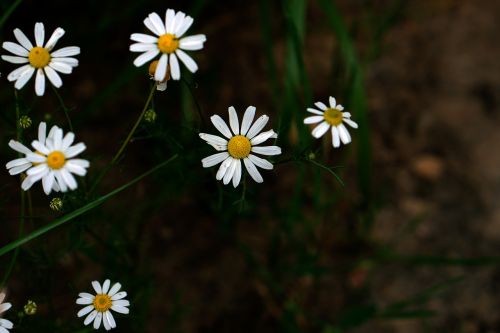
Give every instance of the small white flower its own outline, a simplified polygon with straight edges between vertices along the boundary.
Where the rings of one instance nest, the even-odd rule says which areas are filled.
[[[253,154],[270,155],[277,155],[281,154],[281,148],[277,146],[256,146],[271,138],[277,138],[277,134],[272,130],[260,133],[267,123],[270,118],[266,115],[261,116],[252,124],[254,117],[256,108],[250,105],[246,110],[240,127],[235,107],[228,107],[229,115],[229,120],[231,131],[220,116],[214,114],[211,118],[213,125],[223,134],[225,138],[214,135],[203,133],[198,135],[217,150],[222,152],[207,157],[202,160],[202,164],[204,168],[208,168],[220,163],[221,164],[216,175],[216,180],[222,180],[226,186],[231,180],[234,187],[238,186],[240,182],[242,173],[242,168],[241,164],[242,160],[250,176],[258,183],[262,183],[263,179],[256,167],[258,167],[269,170],[273,169],[273,164],[266,160]]]
[[[52,51],[57,42],[66,32],[61,28],[57,28],[48,40],[44,46],[45,35],[45,31],[43,23],[36,23],[34,31],[35,37],[35,47],[21,30],[16,28],[14,34],[19,44],[11,42],[4,42],[2,47],[16,56],[2,55],[2,59],[8,62],[16,64],[25,64],[10,73],[7,78],[10,82],[15,81],[15,88],[20,89],[26,84],[36,71],[35,88],[37,96],[43,96],[45,89],[45,74],[51,83],[57,88],[62,87],[62,80],[57,72],[68,74],[72,72],[73,68],[78,66],[78,59],[71,57],[80,54],[80,48],[75,46],[65,47],[55,51]]]
[[[179,80],[181,75],[178,58],[182,61],[187,68],[193,73],[197,71],[198,67],[196,63],[184,50],[192,51],[197,50],[201,50],[206,39],[206,35],[200,34],[186,37],[182,37],[193,23],[193,18],[180,11],[176,12],[172,9],[167,9],[164,22],[157,13],[150,13],[148,17],[143,21],[145,25],[155,36],[139,33],[135,33],[131,35],[131,40],[137,43],[130,45],[130,51],[143,53],[134,60],[134,65],[138,67],[153,59],[161,53],[154,77],[156,82],[163,82],[167,73],[168,66],[173,80]]]
[[[87,305],[78,312],[77,316],[80,317],[87,315],[84,321],[84,325],[89,325],[92,321],[94,329],[98,330],[102,322],[106,330],[110,330],[116,327],[116,322],[110,310],[124,314],[129,314],[129,301],[124,299],[128,294],[124,291],[119,292],[121,285],[120,283],[116,283],[110,288],[110,280],[106,279],[102,285],[97,281],[93,281],[92,285],[96,293],[96,295],[84,292],[79,294],[79,298],[76,300],[76,304]]]
[[[1,318],[3,312],[4,312],[11,308],[11,303],[2,303],[5,299],[6,295],[4,292],[0,292],[0,333],[9,333],[9,331],[8,330],[13,328],[13,323],[10,321],[6,319]]]
[[[315,104],[320,110],[312,108],[307,108],[307,111],[316,115],[304,119],[304,124],[313,124],[321,122],[320,124],[313,129],[312,133],[313,137],[318,138],[322,137],[331,127],[332,139],[332,143],[335,148],[340,146],[340,141],[345,144],[351,143],[351,137],[346,127],[343,123],[345,122],[353,128],[358,128],[358,124],[351,120],[351,114],[348,112],[343,112],[343,106],[339,104],[337,105],[334,97],[330,96],[329,101],[330,107],[327,107],[323,102],[316,102]]]
[[[10,161],[6,166],[10,174],[17,174],[21,172],[26,171],[27,176],[21,185],[22,189],[26,191],[35,183],[42,179],[43,190],[48,196],[52,190],[65,192],[69,189],[74,191],[77,187],[77,183],[72,173],[81,176],[86,175],[90,163],[86,160],[73,158],[86,149],[85,144],[81,143],[72,146],[75,136],[73,133],[69,131],[63,138],[63,130],[54,125],[46,138],[45,131],[46,126],[43,122],[39,127],[39,139],[32,142],[32,146],[35,150],[34,152],[18,142],[13,140],[9,141],[9,146],[13,149],[25,155],[25,157]]]

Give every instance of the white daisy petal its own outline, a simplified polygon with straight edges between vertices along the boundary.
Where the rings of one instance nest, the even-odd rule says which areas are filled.
[[[78,296],[81,298],[84,298],[92,300],[96,297],[95,296],[89,293],[83,292],[81,294],[80,292]]]
[[[163,23],[160,17],[157,13],[153,12],[154,13],[150,13],[149,16],[148,16],[155,28],[157,32],[159,32],[160,35],[162,35],[166,33],[164,24]]]
[[[119,292],[112,296],[111,298],[113,301],[122,299],[127,296],[127,292],[123,291],[122,291],[120,292]]]
[[[89,325],[95,318],[96,317],[98,312],[95,310],[93,311],[85,318],[84,323],[85,326]]]
[[[210,119],[213,124],[219,131],[222,134],[227,138],[229,139],[233,136],[232,135],[228,127],[224,121],[221,117],[217,115],[213,115]]]
[[[59,39],[65,34],[65,31],[61,28],[57,28],[53,33],[47,42],[45,46],[45,48],[51,51],[56,44]]]
[[[24,57],[28,57],[29,53],[29,51],[24,48],[20,45],[12,42],[4,42],[2,45],[3,48],[8,51],[18,56]]]
[[[76,304],[82,305],[86,305],[94,303],[92,299],[84,298],[79,298],[76,300]],[[91,311],[86,312],[85,314],[89,312]]]
[[[10,148],[20,153],[27,154],[29,154],[33,152],[25,146],[19,142],[14,140],[10,140],[8,144]]]
[[[14,56],[2,55],[1,58],[5,61],[15,64],[24,64],[29,62],[29,60],[28,59],[24,57]]]
[[[19,159],[12,160],[6,164],[6,168],[8,169],[16,167],[27,164],[31,163],[25,158],[17,158]]]
[[[256,167],[253,163],[249,158],[244,158],[243,161],[245,165],[246,169],[254,181],[258,183],[262,183],[263,181],[263,179]]]
[[[74,56],[80,54],[80,48],[75,46],[71,46],[69,47],[65,47],[51,53],[51,57],[56,58],[65,57],[69,57]]]
[[[175,20],[175,11],[171,9],[167,9],[165,17],[165,23],[166,33],[172,34],[174,30]]]
[[[236,167],[234,173],[232,180],[233,187],[236,188],[239,184],[241,179],[242,173],[242,171],[241,160],[237,159],[239,160],[235,160]]]
[[[63,169],[60,169],[60,174],[61,174],[63,179],[66,184],[71,190],[75,190],[77,187],[78,186],[76,180],[72,174],[65,168],[61,168]]]
[[[112,311],[107,311],[106,310],[105,315],[109,323],[111,328],[116,328],[116,323],[114,318],[111,312]]]
[[[77,67],[79,63],[79,62],[76,58],[70,57],[64,57],[60,58],[52,58],[50,64],[66,64],[72,67]]]
[[[235,108],[232,106],[231,105],[228,109],[229,115],[229,121],[232,132],[233,130],[234,135],[238,135],[239,133],[239,123],[237,114]]]
[[[58,170],[54,172],[55,177],[57,181],[57,183],[60,187],[60,191],[63,192],[67,192],[68,188],[62,176],[60,171]]]
[[[330,125],[325,121],[324,121],[313,129],[312,133],[313,137],[318,138],[319,138],[327,132],[330,127]]]
[[[34,68],[29,64],[17,68],[8,75],[7,79],[12,82],[18,80],[18,78],[22,76],[25,72],[29,71],[33,71],[34,73]]]
[[[16,28],[15,30],[14,28],[14,34],[18,42],[27,50],[31,50],[33,47],[32,43],[29,40],[26,36],[20,29]]]
[[[101,324],[102,318],[102,312],[98,312],[93,324],[94,329],[98,330]]]
[[[227,152],[222,152],[207,157],[203,159],[202,160],[202,166],[205,168],[211,167],[220,163],[226,159],[229,155]]]
[[[1,304],[0,305],[0,313],[2,313],[6,311],[11,308],[12,304],[11,306],[11,303],[3,303]]]
[[[275,137],[276,135],[276,133],[272,130],[268,130],[270,131],[263,132],[256,136],[250,140],[253,147],[254,146],[264,142],[270,138]]]
[[[206,40],[206,36],[203,34],[197,34],[199,35],[188,36],[190,37],[185,37],[179,40],[179,48],[180,48],[184,50],[199,50],[203,48],[203,45]]]
[[[222,180],[226,173],[229,167],[231,166],[233,159],[231,156],[228,156],[221,164],[217,172],[216,177],[217,180]]]
[[[53,85],[54,87],[59,88],[62,86],[62,81],[60,77],[55,70],[48,66],[47,65],[44,69],[45,73],[47,76],[49,80]]]
[[[39,152],[45,155],[48,155],[50,152],[48,148],[43,144],[40,142],[36,140],[35,139],[32,143],[32,147],[36,149]],[[29,159],[29,156],[28,157]]]
[[[261,169],[272,170],[273,168],[273,164],[266,160],[254,155],[250,154],[249,153],[248,159],[249,157],[250,161],[258,167],[263,168]]]
[[[0,318],[0,327],[7,329],[12,329],[13,327],[13,323],[10,321],[9,320]],[[7,332],[9,331],[5,330],[6,333],[9,333]]]
[[[153,36],[141,33],[132,33],[130,39],[139,43],[150,44],[154,44],[158,42],[158,38]]]
[[[113,305],[119,306],[126,307],[130,306],[130,302],[127,300],[122,300],[124,299],[120,300],[113,301]]]
[[[44,72],[42,68],[39,68],[37,71],[35,82],[35,91],[37,96],[43,96],[45,91],[45,77]]]
[[[66,162],[65,166],[68,170],[71,173],[75,174],[79,176],[84,176],[87,174],[87,170],[73,163],[72,160],[68,160],[70,161]]]
[[[351,137],[346,127],[342,124],[341,124],[337,126],[337,128],[339,131],[340,138],[343,143],[346,144],[347,144],[351,142]]]
[[[143,65],[157,56],[160,52],[158,49],[153,49],[151,50],[146,52],[142,54],[135,59],[133,63],[136,67],[139,67]]]
[[[40,122],[38,129],[38,141],[42,143],[45,143],[46,137],[46,123],[44,122]]]
[[[74,141],[75,136],[74,133],[70,132],[68,132],[62,141],[61,147],[61,151],[66,151],[71,145]]]
[[[110,280],[108,279],[106,279],[103,284],[102,287],[102,292],[103,294],[107,294],[109,290],[110,286]]]
[[[30,189],[35,182],[33,181],[31,177],[26,177],[24,181],[22,182],[21,187],[24,191],[26,191]]]
[[[67,163],[71,162],[71,164],[79,166],[83,168],[88,168],[90,165],[89,161],[81,159],[72,159]]]
[[[78,312],[76,315],[79,317],[83,317],[84,316],[91,311],[94,310],[94,305],[92,304],[85,307],[79,311]],[[77,304],[85,304],[83,303],[78,303],[77,301]]]
[[[115,283],[111,288],[108,293],[109,296],[111,297],[115,295],[121,288],[121,284],[119,283]]]
[[[33,75],[36,69],[30,66],[28,66],[30,67],[23,72],[22,72],[18,78],[14,86],[18,90],[24,87],[24,86],[29,80]]]
[[[332,144],[334,148],[336,148],[340,146],[340,139],[339,132],[336,126],[332,126],[331,128],[332,140]]]
[[[304,119],[304,124],[314,124],[319,122],[325,119],[324,118],[323,116],[312,116]]]
[[[189,29],[193,22],[194,21],[192,17],[188,16],[187,15],[182,23],[182,25],[179,25],[176,29],[174,34],[179,38],[183,36],[185,32]]]
[[[254,146],[256,147],[252,147],[251,151],[258,154],[267,155],[277,155],[281,154],[281,148],[277,146]]]
[[[16,175],[21,173],[25,171],[31,167],[32,165],[32,163],[29,163],[29,162],[22,165],[15,167],[10,168],[8,171],[10,175]]]
[[[46,195],[48,195],[51,193],[54,181],[55,181],[54,172],[50,171],[45,177],[43,177],[42,181],[43,189]]]
[[[342,115],[344,119],[347,118],[351,118],[351,113],[349,112],[342,112]]]
[[[111,327],[109,323],[107,318],[106,313],[110,311],[107,311],[103,313],[102,320],[105,330],[108,331],[112,328]]]
[[[102,289],[101,284],[97,281],[92,281],[91,283],[94,289],[97,294],[102,294]]]
[[[34,33],[35,31],[35,36],[36,46],[41,47],[43,47],[45,36],[45,31],[43,23],[36,23],[35,26]]]
[[[307,108],[307,111],[311,113],[319,115],[323,115],[324,113],[324,112],[317,110],[313,108]]]
[[[166,54],[162,54],[162,56],[160,58],[155,71],[155,80],[160,82],[163,81],[166,76],[168,64],[168,55]]]
[[[330,108],[335,108],[336,106],[336,99],[334,97],[330,96],[329,99]]]
[[[170,53],[169,60],[170,70],[171,76],[173,80],[179,80],[180,78],[180,70],[178,60],[176,55],[174,54],[176,53],[172,53],[171,55]]]
[[[344,109],[344,107],[340,104],[339,103],[336,107],[336,109],[340,110],[338,111],[343,111]]]
[[[123,314],[127,314],[129,313],[129,309],[126,307],[116,306],[112,306],[111,309],[116,312]]]
[[[175,20],[173,29],[171,33],[177,36],[177,32],[179,28],[183,25],[186,15],[186,14],[180,11],[178,11],[175,16]]]
[[[198,66],[194,60],[186,53],[180,49],[177,49],[175,52],[176,54],[179,58],[181,60],[191,73],[195,73],[198,69]]]
[[[71,158],[76,156],[82,152],[86,149],[86,147],[84,143],[79,143],[75,145],[68,148],[65,152],[66,159],[67,158]]]
[[[160,31],[158,31],[149,18],[148,16],[143,22],[146,27],[157,36],[161,35]]]
[[[320,102],[316,102],[315,104],[320,110],[324,111],[328,108],[327,107],[324,103]]]
[[[237,164],[240,161],[238,160],[233,158],[231,162],[231,164],[225,174],[223,180],[224,185],[227,185],[231,180],[236,170]]]
[[[262,116],[258,118],[249,130],[246,136],[249,139],[251,139],[256,135],[264,128],[267,123],[269,119],[270,118],[266,115],[262,115]]]
[[[243,117],[241,128],[241,135],[246,135],[253,121],[256,109],[255,106],[248,106],[246,110]]]
[[[353,128],[356,128],[354,129],[358,128],[358,124],[350,119],[349,118],[345,118],[342,120]]]
[[[57,61],[52,60],[49,64],[50,65],[44,68],[51,68],[57,71],[65,74],[69,74],[72,73],[73,67],[70,65],[66,63],[59,61],[55,60]]]
[[[135,43],[131,45],[130,44],[129,50],[132,52],[146,52],[152,50],[157,49],[157,47],[155,44],[143,43]]]
[[[200,133],[199,136],[209,144],[213,146],[216,146],[227,147],[227,145],[228,141],[218,136],[213,135],[204,133]]]

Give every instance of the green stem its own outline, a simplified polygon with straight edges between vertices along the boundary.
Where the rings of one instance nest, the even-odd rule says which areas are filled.
[[[46,233],[70,221],[99,206],[112,197],[128,188],[176,159],[178,155],[176,153],[175,155],[146,172],[124,185],[104,195],[80,208],[73,211],[32,232],[31,233],[8,244],[1,248],[0,249],[0,256],[18,248],[22,245],[45,234]]]
[[[0,27],[1,29],[5,22],[15,9],[19,6],[22,1],[23,0],[16,0],[16,1],[11,4],[11,5],[4,13],[1,17],[0,20]]]
[[[146,112],[152,100],[154,93],[156,89],[156,85],[152,85],[152,87],[148,97],[141,113],[135,123],[124,142],[122,144],[120,148],[111,161],[101,173],[96,180],[90,189],[89,194],[93,193],[97,186],[110,169],[114,166],[127,146],[135,132],[137,128],[143,119],[144,115]]]
[[[52,87],[62,108],[69,126],[71,132],[74,132],[73,126],[68,112],[69,111],[65,105],[63,100],[58,91],[53,85]]]

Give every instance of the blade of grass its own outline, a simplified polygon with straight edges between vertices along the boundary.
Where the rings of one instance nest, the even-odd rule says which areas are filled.
[[[177,158],[177,154],[167,160],[159,164],[131,181],[120,187],[74,211],[57,219],[50,223],[15,241],[8,244],[0,249],[0,256],[5,254],[34,239],[54,229],[97,207],[112,197],[133,185],[168,164]]]
[[[22,0],[15,0],[8,8],[0,18],[0,29],[2,28],[6,21],[10,16],[15,9],[21,4]]]

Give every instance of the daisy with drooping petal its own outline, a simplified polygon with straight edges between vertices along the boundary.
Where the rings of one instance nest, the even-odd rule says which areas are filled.
[[[3,312],[4,312],[11,308],[11,303],[2,303],[5,299],[6,295],[4,292],[0,292],[0,333],[9,333],[9,331],[8,330],[13,328],[13,323],[10,321],[6,319],[1,318]]]
[[[44,192],[49,195],[52,190],[65,192],[69,189],[74,191],[77,187],[77,182],[73,175],[85,176],[90,163],[86,160],[73,158],[86,149],[85,144],[81,143],[72,146],[75,136],[72,132],[67,133],[63,138],[63,130],[54,125],[45,139],[45,125],[39,127],[39,140],[32,141],[32,147],[36,150],[33,152],[19,142],[12,140],[8,143],[10,147],[19,152],[25,154],[25,158],[11,161],[7,166],[12,174],[14,168],[20,167],[14,171],[26,170],[27,177],[21,185],[22,189],[26,191],[37,181],[42,180]],[[26,163],[31,163],[31,167]]]
[[[55,51],[52,51],[57,42],[66,32],[61,28],[57,28],[45,44],[45,31],[43,23],[35,23],[35,45],[33,45],[23,32],[19,29],[14,29],[14,34],[19,44],[11,42],[4,42],[2,46],[6,50],[15,55],[2,55],[2,59],[11,63],[24,65],[11,72],[7,78],[10,82],[15,81],[15,89],[21,89],[28,82],[36,71],[35,86],[35,91],[38,96],[43,96],[45,89],[45,75],[56,88],[62,87],[62,80],[57,72],[68,74],[72,72],[73,68],[78,66],[78,59],[71,57],[80,54],[80,48],[75,46],[65,47]]]
[[[348,112],[343,112],[344,109],[342,105],[336,103],[335,98],[330,96],[329,101],[330,107],[327,107],[324,103],[320,102],[315,103],[319,110],[312,108],[307,108],[308,112],[315,114],[315,116],[311,116],[304,119],[304,124],[312,124],[321,123],[313,129],[312,134],[315,138],[319,138],[322,136],[331,128],[332,138],[332,143],[335,148],[339,147],[341,142],[347,144],[351,142],[351,137],[344,123],[345,123],[354,128],[358,128],[358,124],[351,119],[351,114]]]
[[[106,330],[116,328],[116,322],[110,310],[127,315],[129,312],[128,306],[130,305],[129,301],[124,299],[128,294],[124,291],[119,292],[121,285],[120,283],[115,283],[110,289],[110,280],[106,279],[102,285],[97,281],[93,281],[92,285],[96,293],[96,295],[84,292],[79,294],[79,298],[76,300],[76,304],[87,305],[78,312],[77,316],[80,317],[87,315],[84,321],[84,325],[89,325],[92,321],[94,329],[98,330],[102,322]]]
[[[156,81],[163,82],[167,74],[167,68],[169,68],[172,80],[180,80],[180,75],[179,58],[189,70],[194,74],[198,69],[197,64],[185,51],[201,50],[206,39],[205,35],[201,34],[185,37],[183,36],[193,23],[193,18],[180,11],[176,12],[172,9],[167,9],[164,20],[163,21],[157,13],[150,13],[144,21],[145,26],[156,36],[139,33],[135,33],[131,35],[131,40],[137,43],[130,45],[130,51],[143,53],[134,60],[134,65],[139,67],[152,60],[159,54],[161,54],[154,75]]]
[[[155,60],[150,63],[148,70],[151,79],[155,81],[157,90],[160,91],[165,91],[167,88],[167,81],[170,80],[170,71],[168,67],[164,78],[162,81],[156,81],[155,78],[155,74],[159,61]]]
[[[240,126],[235,107],[228,107],[229,115],[229,122],[231,130],[220,116],[214,114],[211,118],[213,125],[222,133],[225,138],[219,136],[203,133],[198,135],[217,150],[222,152],[207,157],[202,160],[202,164],[205,169],[221,163],[216,176],[216,180],[222,180],[226,186],[231,180],[234,187],[238,186],[240,182],[242,174],[242,161],[250,175],[256,182],[262,183],[263,179],[256,167],[258,167],[269,170],[273,169],[273,164],[266,160],[253,154],[270,155],[277,155],[281,154],[281,148],[277,146],[257,146],[270,138],[277,138],[277,134],[272,129],[268,131],[260,133],[267,123],[270,118],[266,115],[261,116],[252,124],[254,117],[256,108],[250,105],[245,112]]]

